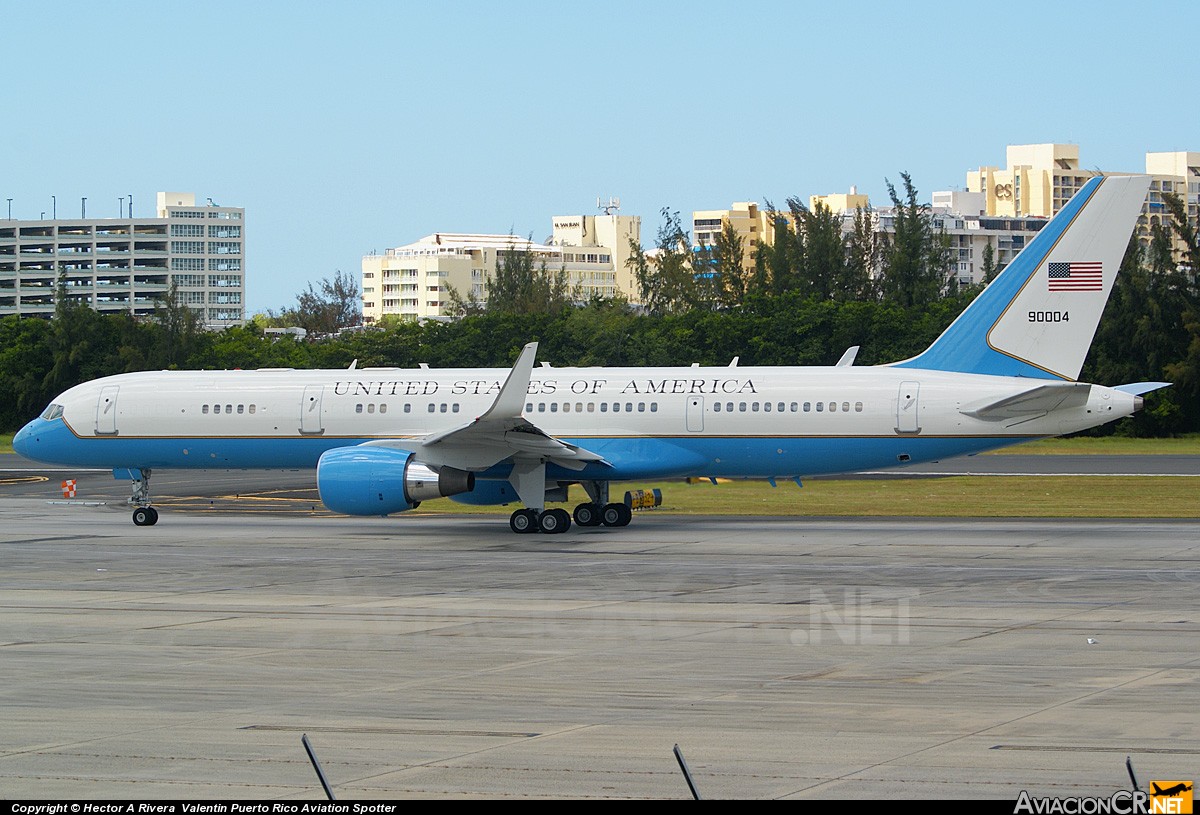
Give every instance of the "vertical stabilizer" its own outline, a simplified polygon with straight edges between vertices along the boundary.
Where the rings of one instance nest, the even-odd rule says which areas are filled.
[[[1092,178],[924,353],[895,365],[901,367],[982,374],[1075,380],[1086,357],[1149,186],[1148,176],[1108,176]]]

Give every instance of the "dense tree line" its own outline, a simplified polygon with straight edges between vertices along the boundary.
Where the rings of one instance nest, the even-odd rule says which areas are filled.
[[[735,355],[745,365],[829,365],[850,345],[861,345],[858,365],[885,363],[911,357],[926,347],[978,293],[974,288],[958,291],[946,286],[945,247],[905,175],[903,194],[892,191],[897,211],[896,236],[884,245],[873,234],[864,212],[857,215],[852,233],[844,240],[823,206],[810,211],[791,198],[788,216],[776,218],[776,242],[754,253],[753,268],[743,269],[744,247],[730,229],[700,253],[692,251],[677,214],[666,210],[654,252],[635,253],[635,265],[647,307],[635,313],[623,300],[570,304],[563,277],[517,252],[505,257],[485,308],[473,307],[456,322],[396,323],[350,332],[324,332],[305,341],[266,335],[258,322],[217,332],[202,331],[191,312],[167,296],[152,319],[99,314],[62,296],[54,319],[4,317],[0,327],[0,427],[12,430],[38,413],[54,395],[76,383],[113,373],[164,368],[220,369],[269,367],[340,368],[356,360],[360,366],[508,367],[528,340],[540,341],[539,359],[556,366],[727,365]],[[1176,383],[1148,397],[1146,410],[1115,428],[1120,432],[1147,435],[1200,431],[1200,297],[1195,270],[1200,268],[1200,241],[1179,200],[1170,200],[1172,224],[1155,228],[1147,251],[1132,241],[1081,378],[1110,385],[1150,379]],[[340,285],[309,287],[312,310],[336,328],[347,294],[344,280]],[[1188,248],[1183,257],[1173,257],[1167,228],[1174,229]],[[865,272],[881,262],[884,273],[873,278]]]

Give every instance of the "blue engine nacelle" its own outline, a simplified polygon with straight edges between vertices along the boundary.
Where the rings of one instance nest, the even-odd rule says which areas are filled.
[[[381,447],[358,446],[328,450],[320,457],[317,467],[317,485],[322,502],[332,511],[349,515],[386,515],[415,508],[424,500],[467,493],[474,489],[475,474],[449,467],[437,469],[414,459],[412,452]]]

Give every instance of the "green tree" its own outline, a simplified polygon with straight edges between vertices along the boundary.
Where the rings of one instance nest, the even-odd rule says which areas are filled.
[[[848,299],[856,300],[875,299],[874,274],[881,266],[882,246],[875,228],[874,218],[870,210],[859,207],[856,211],[851,232],[847,239],[846,256],[844,271],[843,289],[849,295]]]
[[[982,264],[983,282],[985,285],[991,282],[998,273],[995,261],[995,252],[990,235],[982,252]]]
[[[712,268],[720,284],[718,295],[720,304],[726,308],[731,308],[742,302],[747,290],[747,271],[744,265],[745,251],[744,240],[727,220],[714,240],[712,251]]]
[[[515,242],[508,249],[498,250],[495,273],[483,283],[486,299],[485,310],[489,313],[498,313],[519,315],[536,314],[556,314],[571,306],[572,300],[566,267],[551,272],[544,259],[536,258],[534,251]]]
[[[908,173],[901,173],[905,195],[902,201],[891,181],[886,184],[894,209],[894,230],[883,255],[883,266],[880,281],[881,294],[905,306],[930,304],[938,298],[946,285],[949,267],[949,247],[945,234],[935,231],[928,205],[918,203],[918,195]]]
[[[665,208],[660,211],[664,221],[658,231],[654,253],[648,253],[638,244],[630,240],[631,255],[629,261],[638,282],[643,306],[649,314],[660,315],[686,311],[698,303],[696,277],[688,232],[683,229],[679,212]]]
[[[153,333],[157,340],[152,366],[164,368],[176,368],[186,363],[187,359],[197,350],[203,334],[203,319],[200,313],[183,303],[176,284],[172,279],[168,290],[157,298],[153,320],[160,330]]]
[[[796,273],[801,285],[800,290],[821,300],[834,299],[840,300],[853,299],[854,293],[846,292],[846,251],[842,231],[842,218],[822,202],[818,202],[814,209],[807,209],[798,198],[788,198],[788,205],[802,239],[799,243],[803,247],[802,264]]]
[[[315,285],[310,282],[307,289],[298,294],[296,306],[278,313],[268,312],[269,321],[278,327],[297,326],[316,336],[333,335],[342,329],[362,325],[362,306],[357,282],[347,273],[337,270],[333,278],[324,278]]]

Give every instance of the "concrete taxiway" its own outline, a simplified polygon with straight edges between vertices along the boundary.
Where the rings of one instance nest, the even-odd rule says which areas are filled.
[[[0,703],[5,725],[0,747],[0,789],[10,798],[316,799],[322,793],[299,740],[307,732],[339,798],[454,797],[685,798],[689,793],[670,750],[679,743],[706,797],[967,798],[1104,795],[1129,787],[1123,762],[1131,754],[1140,778],[1193,778],[1200,763],[1200,521],[742,519],[638,515],[627,529],[575,529],[563,536],[513,536],[502,517],[448,516],[365,519],[330,517],[294,500],[274,512],[165,510],[157,527],[133,528],[126,512],[49,507],[43,481],[39,498],[0,488]]]

